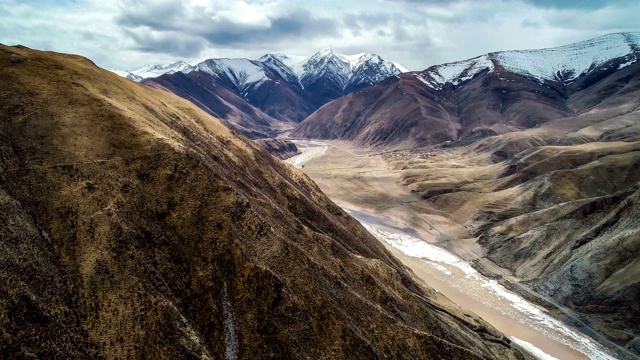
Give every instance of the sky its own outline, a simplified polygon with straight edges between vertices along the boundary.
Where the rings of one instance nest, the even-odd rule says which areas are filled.
[[[620,0],[383,0],[165,0],[144,1],[123,0],[0,0],[0,43],[7,45],[20,44],[31,48],[78,54],[88,57],[101,67],[113,69],[131,69],[150,64],[170,63],[181,59],[193,65],[209,58],[240,57],[255,59],[269,52],[308,57],[326,47],[347,55],[363,52],[375,53],[388,60],[398,62],[413,70],[422,70],[432,65],[471,58],[492,51],[542,48],[558,46],[616,32],[640,32],[640,1]]]

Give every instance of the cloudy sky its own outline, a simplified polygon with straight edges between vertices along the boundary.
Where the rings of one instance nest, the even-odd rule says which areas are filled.
[[[129,69],[148,64],[184,60],[193,64],[212,57],[238,57],[257,58],[270,51],[299,56],[309,56],[323,48],[330,47],[344,54],[367,52],[376,53],[389,60],[399,62],[413,70],[420,70],[434,64],[470,58],[490,51],[539,48],[557,46],[615,32],[640,32],[640,1],[618,0],[308,0],[162,0],[146,1],[120,0],[0,0],[0,42],[9,45],[21,44],[33,48],[85,55],[105,68]]]

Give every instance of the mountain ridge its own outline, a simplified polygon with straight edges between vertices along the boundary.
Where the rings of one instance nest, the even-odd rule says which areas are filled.
[[[608,93],[596,94],[586,91],[594,84],[637,64],[640,57],[636,44],[640,44],[640,32],[608,35],[556,48],[537,50],[496,52],[462,61],[433,66],[420,72],[404,73],[330,102],[312,114],[293,130],[292,136],[301,137],[354,140],[364,145],[381,146],[420,146],[459,141],[463,143],[484,137],[533,127],[560,118],[569,118],[590,108],[587,104],[599,101],[598,96],[607,99]],[[610,89],[615,95],[615,86],[625,86],[623,79],[613,81]],[[534,64],[531,71],[521,70],[524,63]],[[578,100],[581,93],[588,94],[589,101]]]
[[[240,58],[232,59],[209,59],[194,66],[184,73],[165,74],[156,78],[147,79],[142,81],[146,85],[170,91],[193,101],[211,114],[220,118],[251,138],[274,137],[289,130],[328,101],[397,74],[401,71],[391,62],[384,60],[377,55],[363,53],[351,56],[341,55],[327,48],[302,61],[282,54],[267,54],[256,60]],[[249,121],[243,126],[238,126],[236,118],[249,118],[254,116],[264,119],[273,119],[281,124],[271,130],[265,125],[258,125],[252,130]],[[245,107],[251,110],[251,115],[241,110],[230,112],[221,103],[234,101],[236,110]],[[240,106],[243,99],[246,103]]]
[[[640,56],[640,33],[615,33],[558,47],[528,50],[516,50],[492,52],[465,60],[432,66],[420,72],[413,72],[429,86],[440,90],[445,83],[457,85],[472,78],[480,72],[485,70],[492,71],[504,70],[543,81],[558,81],[568,84],[578,77],[588,75],[590,70],[616,58],[624,58],[629,62],[617,64],[619,70],[638,60]]]

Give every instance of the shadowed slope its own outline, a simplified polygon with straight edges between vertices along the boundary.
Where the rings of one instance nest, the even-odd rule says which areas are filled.
[[[278,161],[190,103],[169,94],[142,86],[100,69],[85,58],[2,46],[0,50],[0,289],[0,357],[123,358],[246,358],[523,358],[501,334],[481,320],[448,303],[436,302],[433,291],[417,284],[408,272],[354,220],[328,200],[307,177]]]
[[[226,88],[223,84],[204,73],[196,71],[189,74],[177,73],[163,76],[143,82],[150,87],[171,92],[188,100],[208,113],[223,120],[239,132],[250,138],[255,138],[275,137],[280,133],[293,127],[292,123],[275,119],[250,104],[238,94]]]

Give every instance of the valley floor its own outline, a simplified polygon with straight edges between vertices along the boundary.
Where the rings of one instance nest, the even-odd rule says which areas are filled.
[[[366,151],[347,142],[327,142],[297,141],[297,146],[302,150],[302,154],[286,161],[300,168],[316,182],[329,197],[362,223],[372,233],[421,280],[461,306],[478,314],[508,336],[514,341],[542,359],[614,359],[602,346],[587,336],[561,322],[542,309],[502,286],[497,281],[481,275],[470,264],[476,261],[483,261],[483,266],[507,278],[507,272],[484,258],[483,250],[469,234],[465,225],[458,223],[409,192],[398,183],[403,171],[394,162],[394,155]],[[426,152],[420,156],[432,156],[434,161],[460,162],[461,170],[467,165],[454,151],[440,150],[436,153]],[[459,170],[457,180],[463,183],[470,173]],[[474,171],[470,165],[467,171]],[[518,279],[510,279],[514,284]]]

